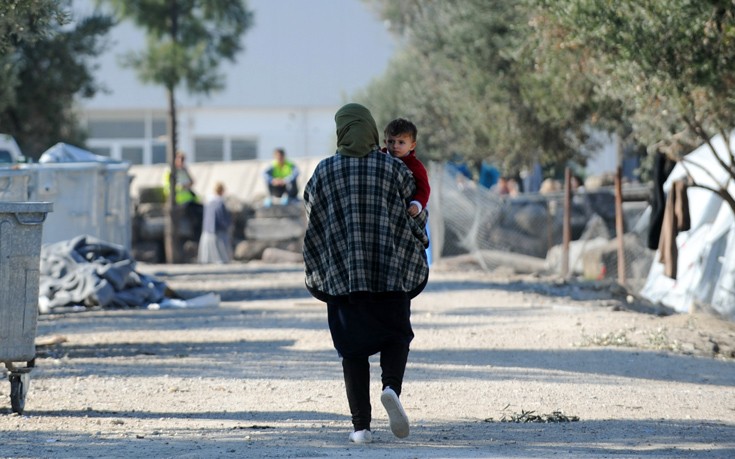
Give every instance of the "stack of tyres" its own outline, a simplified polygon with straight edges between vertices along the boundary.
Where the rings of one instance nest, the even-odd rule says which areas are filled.
[[[52,211],[52,202],[0,202],[0,361],[8,371],[11,388],[11,406],[13,411],[19,414],[23,412],[35,356],[35,341],[38,307],[40,253],[42,242],[42,229],[47,213]]]

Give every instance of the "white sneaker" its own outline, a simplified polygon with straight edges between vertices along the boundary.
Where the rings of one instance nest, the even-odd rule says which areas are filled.
[[[349,434],[349,440],[354,443],[359,444],[372,443],[372,438],[371,431],[366,429],[365,430],[355,431]]]
[[[397,395],[393,389],[389,387],[386,387],[381,394],[381,401],[387,412],[389,418],[391,431],[397,438],[406,438],[409,434],[409,421],[400,401]]]

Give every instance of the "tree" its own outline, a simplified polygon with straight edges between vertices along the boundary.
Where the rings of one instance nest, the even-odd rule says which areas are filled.
[[[66,0],[34,0],[28,1],[10,0],[0,4],[0,93],[0,124],[3,132],[14,136],[27,156],[35,159],[49,146],[59,141],[82,143],[84,135],[79,128],[73,111],[76,97],[91,97],[98,89],[91,74],[92,70],[90,59],[98,55],[104,48],[102,40],[111,25],[111,20],[99,14],[71,24],[70,2]]]
[[[542,55],[538,51],[544,37],[536,34],[537,8],[533,2],[489,2],[481,0],[414,0],[402,2],[371,0],[371,4],[401,37],[405,45],[405,52],[399,54],[384,77],[371,85],[360,97],[377,109],[378,116],[389,118],[400,114],[414,118],[426,134],[422,139],[422,148],[427,148],[426,156],[440,159],[459,152],[469,159],[490,159],[511,174],[538,160],[546,165],[563,164],[571,160],[583,163],[588,153],[580,148],[588,138],[588,127],[595,119],[599,102],[591,97],[593,86],[576,71],[572,54],[566,50],[550,48]]]
[[[52,22],[65,23],[69,17],[62,7],[69,4],[60,0],[6,0],[0,4],[0,55],[4,55],[19,43],[26,41],[32,41],[49,33],[47,28]]]
[[[126,55],[126,64],[136,70],[142,81],[163,86],[166,90],[168,102],[167,157],[171,170],[165,243],[167,262],[179,262],[177,229],[179,210],[175,200],[175,155],[177,148],[177,132],[175,91],[183,84],[190,93],[207,95],[222,88],[224,84],[223,77],[218,71],[221,60],[234,61],[237,54],[241,49],[241,36],[252,23],[252,13],[247,10],[245,0],[107,0],[120,18],[131,20],[147,32],[147,48],[143,51]]]
[[[538,3],[563,32],[558,37],[558,45],[576,47],[595,57],[596,66],[588,73],[595,83],[596,91],[605,96],[623,102],[635,136],[652,151],[662,151],[688,168],[701,168],[714,179],[715,173],[687,159],[685,155],[699,142],[708,144],[715,159],[725,172],[726,180],[715,180],[716,186],[695,184],[718,194],[735,211],[735,200],[727,191],[728,185],[735,177],[735,157],[728,141],[735,122],[735,45],[735,3],[724,0],[651,0],[613,3],[603,0],[543,0]],[[716,133],[722,135],[727,146],[727,157],[721,159],[710,142]]]
[[[17,44],[27,41],[31,42],[43,35],[46,30],[45,25],[56,18],[59,22],[65,21],[58,0],[45,0],[34,2],[28,2],[20,0],[10,0],[0,3],[0,111],[4,110],[7,106],[15,102],[14,88],[19,84],[18,73],[18,61],[16,53]],[[25,27],[29,23],[32,27]]]
[[[10,46],[11,52],[5,55],[5,62],[11,70],[5,74],[7,85],[0,111],[0,123],[4,131],[14,136],[27,156],[36,159],[50,146],[60,141],[82,145],[86,134],[80,129],[74,108],[77,97],[91,97],[100,89],[92,76],[93,66],[90,60],[105,50],[104,38],[112,25],[112,18],[102,15],[95,15],[67,24],[71,16],[55,14],[40,22],[36,20],[36,12],[28,15],[16,18],[15,26],[24,30],[44,29],[30,39],[14,40],[15,44]]]

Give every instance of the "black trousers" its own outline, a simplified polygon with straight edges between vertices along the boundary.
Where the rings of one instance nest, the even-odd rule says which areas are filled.
[[[366,429],[370,430],[371,419],[370,385],[370,370],[368,357],[347,358],[343,357],[342,363],[346,390],[353,426],[355,431]],[[408,344],[395,343],[385,347],[380,353],[380,357],[382,388],[390,387],[400,396],[409,350]]]
[[[275,185],[269,184],[268,186],[270,195],[277,198],[283,197],[284,192],[289,198],[296,198],[298,193],[298,188],[295,183],[290,183],[286,185]]]
[[[371,417],[369,356],[379,353],[382,373],[381,379],[383,388],[389,386],[400,396],[409,350],[409,346],[413,336],[410,320],[410,299],[406,296],[401,298],[381,299],[361,299],[357,301],[347,299],[327,302],[329,325],[335,347],[341,356],[347,397],[355,431],[370,428]]]

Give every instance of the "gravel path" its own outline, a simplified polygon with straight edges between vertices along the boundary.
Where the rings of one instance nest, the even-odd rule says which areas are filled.
[[[0,457],[366,457],[370,458],[493,457],[625,457],[670,458],[735,457],[735,324],[703,315],[662,316],[639,312],[645,306],[610,286],[562,283],[540,278],[514,278],[469,270],[434,268],[426,291],[412,303],[415,334],[402,399],[411,421],[411,435],[402,441],[391,436],[379,398],[379,365],[372,359],[374,444],[353,446],[347,442],[350,425],[339,360],[330,342],[324,305],[311,298],[303,287],[303,266],[248,263],[223,266],[142,265],[139,270],[152,274],[186,297],[212,292],[221,294],[221,306],[208,309],[91,311],[41,316],[37,342],[67,341],[40,347],[23,417],[10,413],[8,382],[0,384]],[[514,422],[540,419],[569,422]]]

